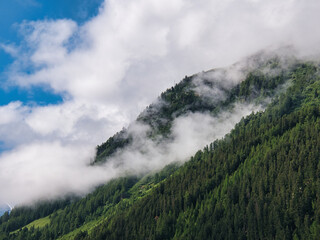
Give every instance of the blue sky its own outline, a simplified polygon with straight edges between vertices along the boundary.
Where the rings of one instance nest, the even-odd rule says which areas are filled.
[[[19,45],[22,36],[19,33],[19,25],[24,21],[34,21],[48,19],[52,20],[66,18],[71,19],[80,25],[91,18],[97,15],[101,4],[103,0],[11,0],[9,1],[0,1],[0,44],[10,44]],[[63,100],[62,96],[53,92],[48,86],[42,87],[44,86],[38,85],[40,86],[24,88],[15,86],[7,87],[0,87],[0,105],[5,105],[13,101],[20,101],[26,104],[39,105],[43,105],[61,103]],[[14,60],[12,57],[0,48],[0,77],[1,81],[5,81],[5,72]]]

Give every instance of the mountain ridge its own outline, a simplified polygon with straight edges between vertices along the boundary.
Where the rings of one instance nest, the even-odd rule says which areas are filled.
[[[265,98],[275,96],[264,112],[253,113],[236,124],[233,130],[222,139],[217,140],[198,152],[186,163],[171,164],[158,173],[153,173],[116,179],[98,189],[84,198],[65,203],[49,212],[50,222],[47,226],[23,228],[27,223],[39,218],[48,216],[48,212],[20,223],[16,220],[25,215],[19,208],[13,210],[12,214],[0,218],[2,239],[174,239],[232,239],[283,238],[287,239],[308,237],[316,239],[319,235],[319,215],[316,210],[316,202],[310,207],[310,199],[316,200],[317,193],[316,188],[318,180],[314,171],[310,171],[312,185],[307,183],[309,178],[301,177],[301,169],[292,173],[293,179],[300,176],[314,194],[308,195],[306,213],[310,216],[302,228],[300,218],[305,216],[289,212],[294,208],[279,204],[273,197],[276,189],[272,179],[265,179],[274,189],[256,185],[250,182],[250,177],[257,178],[261,172],[256,166],[276,163],[278,153],[283,157],[289,154],[282,154],[282,148],[287,149],[286,145],[299,146],[293,141],[300,132],[299,128],[305,129],[306,134],[300,136],[305,142],[298,143],[315,155],[304,164],[309,168],[315,162],[319,153],[308,141],[317,143],[319,137],[318,130],[310,131],[319,120],[319,67],[316,63],[306,62],[296,62],[289,68],[285,67],[279,76],[277,71],[270,76],[262,71],[248,73],[244,81],[238,84],[222,104],[216,105],[221,109],[228,109],[237,99],[245,103],[250,101],[265,102]],[[193,106],[203,110],[201,104],[188,106],[188,102],[182,106],[174,106],[176,93],[182,93],[182,99],[191,97],[194,104],[197,98],[195,91],[190,95],[179,92],[174,87],[160,96],[169,101],[169,108],[162,108],[164,120],[168,120],[165,125],[158,124],[155,128],[149,127],[148,138],[164,141],[170,140],[170,119],[177,108],[180,112],[192,112]],[[275,206],[278,212],[282,208],[291,210],[282,214],[288,218],[292,216],[296,219],[294,224],[281,219],[279,213],[269,209],[268,206]],[[265,213],[254,209],[264,209],[264,204],[260,205],[260,200],[267,206],[265,211],[276,216],[270,220],[259,217]],[[126,146],[114,146],[115,150],[104,155],[105,160],[131,144],[129,139]],[[212,115],[218,115],[220,110],[214,105],[205,105]],[[299,186],[292,181],[292,188],[289,193],[299,194]],[[152,124],[152,119],[149,114],[137,118],[141,121],[148,121]],[[262,188],[262,194],[258,195],[263,199],[255,198],[251,201],[250,195],[254,196],[260,192],[251,189]],[[271,227],[277,221],[282,223],[279,228]],[[282,193],[289,194],[280,184]],[[305,203],[292,203],[292,206],[298,206]],[[266,64],[271,67],[277,60]],[[50,204],[44,205],[44,209],[49,209]],[[105,146],[113,146],[109,143],[110,138]],[[39,212],[40,208],[29,211]],[[243,221],[245,225],[241,225],[239,218]],[[287,141],[292,136],[293,142]],[[276,148],[279,141],[279,152]],[[276,175],[276,168],[272,168]],[[231,220],[235,224],[228,224]],[[293,192],[293,186],[297,192]],[[263,228],[264,224],[269,227]]]
[[[243,101],[251,101],[256,98],[261,94],[261,98],[257,100],[255,104],[265,104],[262,98],[271,97],[276,88],[287,80],[288,76],[283,76],[283,71],[290,66],[292,67],[299,62],[290,55],[286,58],[278,56],[275,52],[267,53],[262,51],[250,57],[227,68],[214,69],[196,74],[191,76],[186,76],[181,82],[161,93],[156,102],[151,104],[140,114],[135,122],[144,124],[152,129],[149,133],[149,137],[153,138],[158,135],[169,137],[172,123],[175,118],[190,112],[209,112],[213,114],[218,114],[222,107],[226,108],[234,103],[238,100]],[[123,129],[105,142],[97,147],[96,155],[94,163],[102,162],[116,151],[118,147],[121,149],[128,145],[132,139],[127,129]],[[265,77],[269,78],[268,81],[259,80],[259,75]],[[250,78],[250,79],[241,85],[242,80]],[[263,82],[264,86],[260,85],[259,81]],[[264,92],[260,92],[263,87]],[[266,83],[270,84],[267,87]]]

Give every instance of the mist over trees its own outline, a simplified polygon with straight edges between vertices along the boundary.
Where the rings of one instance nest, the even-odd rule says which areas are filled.
[[[219,88],[223,93],[220,101],[205,101],[193,90],[194,78],[186,78],[180,83],[161,94],[162,105],[151,105],[136,120],[149,125],[146,136],[150,141],[161,140],[158,144],[172,140],[174,118],[194,112],[210,112],[214,117],[237,106],[232,103],[239,102],[247,103],[254,102],[267,106],[264,111],[254,112],[237,123],[233,130],[224,137],[209,144],[190,158],[186,163],[174,162],[159,171],[146,173],[132,174],[115,179],[99,187],[92,193],[82,198],[74,196],[56,201],[40,203],[32,207],[17,207],[0,218],[0,239],[318,239],[320,235],[320,214],[318,210],[320,195],[319,163],[320,151],[320,103],[319,94],[320,88],[319,65],[312,62],[294,61],[292,65],[273,71],[264,72],[257,68],[246,73],[245,80],[226,90]],[[134,143],[135,136],[128,130],[124,130],[98,147],[96,166],[120,159],[115,157]],[[264,64],[270,69],[276,69],[278,63],[275,59]],[[203,76],[206,87],[217,86],[215,82],[211,83]]]

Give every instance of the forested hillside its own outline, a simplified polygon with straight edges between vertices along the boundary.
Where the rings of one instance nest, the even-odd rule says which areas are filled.
[[[42,203],[35,207],[16,207],[10,214],[6,214],[0,218],[0,239],[164,239],[320,239],[320,97],[319,67],[316,63],[295,62],[289,66],[283,67],[276,57],[263,62],[246,73],[245,80],[230,87],[210,81],[204,81],[207,87],[220,89],[224,97],[215,99],[204,97],[197,92],[195,77],[187,77],[177,85],[163,93],[159,99],[161,104],[151,104],[137,119],[151,126],[151,130],[148,137],[163,136],[162,142],[170,137],[171,123],[175,117],[190,112],[209,112],[213,115],[230,107],[236,102],[265,104],[270,102],[265,111],[253,113],[240,121],[230,133],[199,151],[184,164],[170,164],[161,171],[141,176],[129,176],[117,179],[97,188],[94,192],[83,198],[71,197],[65,200]],[[96,162],[103,162],[130,143],[130,134],[124,130],[98,147]]]
[[[276,99],[264,113],[253,114],[240,122],[231,133],[222,140],[216,141],[203,150],[198,152],[193,158],[146,197],[132,206],[129,210],[103,223],[92,232],[90,236],[81,239],[275,239],[320,239],[320,214],[319,210],[320,188],[320,166],[319,162],[320,152],[320,100],[317,95],[320,88],[319,78],[314,75],[316,68],[309,66],[302,66],[292,77],[294,82],[287,92]]]
[[[235,103],[240,102],[260,104],[266,104],[265,100],[275,96],[283,86],[290,78],[292,71],[297,68],[298,60],[291,58],[285,60],[274,54],[259,53],[251,58],[247,59],[245,63],[240,62],[228,68],[222,69],[216,69],[191,76],[187,76],[179,83],[162,93],[156,102],[147,107],[138,117],[136,121],[151,127],[148,136],[152,139],[157,139],[162,136],[165,142],[170,135],[172,124],[177,117],[193,112],[208,112],[212,115],[216,115],[233,107]],[[127,129],[123,129],[105,142],[97,147],[97,151],[95,163],[99,163],[107,161],[109,157],[120,151],[132,142],[132,136]],[[229,78],[235,78],[231,74],[236,75],[236,83]]]

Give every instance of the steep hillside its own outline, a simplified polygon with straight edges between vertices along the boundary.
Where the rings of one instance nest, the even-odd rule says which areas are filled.
[[[147,134],[150,139],[167,141],[172,136],[170,135],[173,122],[177,117],[196,112],[202,113],[207,112],[212,115],[216,115],[229,109],[233,108],[235,103],[245,103],[266,104],[266,100],[272,97],[280,90],[282,86],[290,77],[291,72],[297,67],[298,61],[292,57],[283,58],[273,53],[269,53],[261,52],[228,68],[220,69],[216,69],[186,77],[179,83],[162,93],[156,102],[147,107],[138,117],[136,122],[146,125],[151,128]],[[129,129],[124,129],[116,134],[105,142],[97,147],[97,151],[95,163],[105,162],[110,157],[132,143],[132,136],[129,125]]]
[[[202,151],[198,152],[194,157],[174,174],[165,180],[147,196],[133,205],[130,209],[102,223],[87,236],[78,239],[320,239],[320,214],[319,210],[320,188],[320,166],[319,162],[320,154],[320,100],[318,96],[320,85],[317,69],[311,65],[304,65],[292,76],[293,86],[288,89],[287,93],[274,100],[265,112],[251,115],[240,122],[231,133],[224,138],[211,144]]]
[[[94,192],[81,199],[72,198],[58,202],[44,203],[34,208],[15,208],[10,215],[6,214],[0,218],[1,228],[0,239],[275,239],[320,239],[320,213],[318,209],[320,196],[320,164],[318,164],[320,155],[320,95],[319,66],[313,63],[303,63],[296,61],[285,62],[277,57],[253,59],[254,66],[242,68],[236,72],[244,76],[244,81],[224,82],[228,71],[217,70],[199,74],[185,79],[174,87],[163,93],[156,104],[151,104],[136,120],[150,126],[147,137],[155,141],[170,141],[171,136],[172,123],[176,117],[192,112],[209,112],[212,116],[234,107],[236,102],[263,104],[270,103],[265,111],[252,114],[242,119],[227,136],[210,144],[203,150],[197,152],[186,164],[170,164],[159,172],[136,176],[129,176],[117,179],[97,188]],[[101,164],[131,144],[133,140],[130,130],[123,130],[97,148],[96,164]]]

